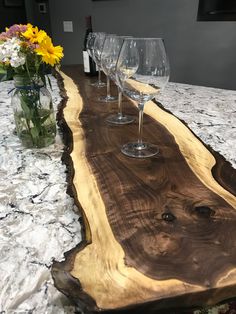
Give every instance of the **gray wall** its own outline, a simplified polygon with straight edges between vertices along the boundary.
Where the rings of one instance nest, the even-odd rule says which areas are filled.
[[[171,81],[232,89],[236,89],[236,22],[197,22],[196,20],[198,5],[198,0],[118,0],[102,1],[80,0],[68,0],[67,5],[65,0],[50,0],[52,31],[55,41],[63,45],[65,50],[64,64],[71,64],[82,63],[82,57],[81,53],[85,28],[84,16],[92,14],[93,26],[94,31],[103,31],[111,33],[148,37],[164,37],[171,65]],[[74,25],[74,33],[64,33],[62,27],[62,20],[72,20]]]
[[[82,56],[83,44],[85,32],[85,16],[92,15],[94,21],[94,15],[92,11],[92,0],[49,0],[49,3],[51,15],[51,22],[53,41],[57,44],[63,45],[65,55],[63,61],[64,64],[75,64],[82,63]],[[63,21],[73,21],[73,33],[67,32],[63,32]]]

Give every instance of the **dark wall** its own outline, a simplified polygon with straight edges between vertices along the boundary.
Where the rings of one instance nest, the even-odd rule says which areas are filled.
[[[197,22],[198,0],[119,0],[102,1],[80,0],[71,0],[67,3],[63,0],[50,0],[52,29],[53,35],[58,43],[64,46],[65,52],[64,63],[69,64],[82,63],[82,48],[85,29],[84,17],[91,13],[93,21],[94,30],[125,35],[129,35],[147,37],[164,37],[170,61],[171,69],[171,81],[232,89],[236,89],[236,60],[235,56],[236,48],[236,22]],[[73,21],[74,29],[74,33],[64,33],[62,25],[63,21]]]
[[[32,23],[40,28],[45,30],[50,36],[51,34],[50,11],[48,0],[22,0],[22,6],[18,7],[5,6],[5,0],[0,0],[0,32],[5,30],[5,28],[14,24],[24,24],[28,22]],[[39,8],[39,3],[44,3],[46,7],[46,13],[40,13]]]
[[[51,30],[50,13],[50,9],[48,0],[25,0],[25,4],[27,17],[27,21],[41,29],[45,30],[51,37]],[[45,13],[41,13],[39,9],[39,4],[41,3],[45,4],[46,8],[46,12]]]
[[[24,1],[22,1],[22,3],[23,5],[19,7],[10,7],[12,6],[7,7],[4,0],[0,0],[0,32],[5,31],[5,27],[8,27],[14,24],[17,24],[22,23],[22,24],[26,23],[26,15]]]

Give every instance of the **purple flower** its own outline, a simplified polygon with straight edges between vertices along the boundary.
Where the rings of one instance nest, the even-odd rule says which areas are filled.
[[[6,32],[2,32],[1,34],[0,32],[0,40],[4,41],[8,39]]]
[[[25,32],[27,29],[27,25],[15,24],[13,25],[4,33],[2,33],[4,37],[8,38],[17,37],[18,37],[20,33]]]

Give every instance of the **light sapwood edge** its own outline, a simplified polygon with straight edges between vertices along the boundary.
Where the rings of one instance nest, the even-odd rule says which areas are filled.
[[[212,169],[215,165],[216,161],[214,157],[210,152],[192,132],[188,128],[185,124],[181,122],[178,118],[162,109],[155,103],[153,101],[149,101],[145,106],[144,111],[145,113],[153,118],[160,123],[174,136],[175,140],[179,147],[181,152],[189,166],[193,172],[204,185],[215,193],[220,196],[233,207],[236,209],[236,197],[222,187],[215,179],[212,174]]]
[[[197,285],[193,285],[174,279],[158,281],[145,276],[132,267],[127,267],[124,263],[124,252],[121,246],[115,239],[107,218],[104,204],[97,185],[96,180],[84,155],[85,144],[84,133],[79,121],[79,114],[83,107],[83,101],[76,86],[71,78],[61,72],[64,81],[64,85],[68,99],[67,104],[64,110],[64,117],[73,134],[74,148],[71,154],[75,172],[73,183],[76,189],[79,201],[85,213],[90,228],[92,243],[88,245],[76,255],[73,269],[71,271],[71,275],[79,279],[83,290],[96,301],[98,308],[105,309],[114,309],[123,307],[134,304],[175,296],[198,291],[203,291],[208,288]],[[222,285],[229,284],[231,281],[227,273]],[[160,114],[159,109],[156,113],[159,121]]]

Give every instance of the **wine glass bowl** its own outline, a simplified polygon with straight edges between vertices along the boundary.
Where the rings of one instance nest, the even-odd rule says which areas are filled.
[[[94,60],[94,44],[96,36],[96,33],[94,32],[90,32],[87,39],[86,46],[87,51],[90,57]]]
[[[98,67],[101,68],[101,55],[105,39],[106,35],[105,33],[99,32],[101,33],[96,33],[96,37],[94,41],[94,59]]]
[[[118,113],[116,114],[109,115],[106,120],[108,123],[115,124],[119,125],[132,123],[134,121],[134,117],[122,114],[122,92],[118,85],[118,83],[116,79],[116,66],[119,54],[125,37],[126,36],[108,35],[105,40],[101,59],[102,65],[102,69],[109,79],[112,79],[117,86],[118,88]]]
[[[139,119],[138,140],[135,142],[128,143],[122,146],[121,152],[130,157],[142,158],[154,156],[159,152],[158,147],[154,144],[142,141],[143,125],[143,112],[145,103],[150,100],[156,97],[165,86],[169,79],[170,68],[164,45],[163,40],[159,38],[128,38],[124,40],[117,63],[117,79],[120,87],[125,95],[138,103]]]
[[[92,59],[94,59],[93,56],[93,48],[96,35],[96,33],[92,32],[88,34],[88,36],[86,44],[86,48],[88,52],[88,53]]]
[[[112,34],[107,34],[105,38],[104,43],[103,45],[100,59],[101,67],[107,78],[107,95],[99,98],[100,101],[105,102],[110,102],[117,101],[117,97],[115,96],[111,96],[110,87],[110,74],[111,70],[115,65],[115,61],[113,57],[113,51],[116,35]]]
[[[102,68],[104,72],[107,76],[110,76],[112,68],[113,69],[114,69],[116,64],[117,58],[114,58],[114,54],[116,54],[116,50],[117,36],[115,35],[107,35],[105,40],[101,57],[101,60]]]
[[[98,81],[94,83],[90,84],[95,87],[100,88],[106,86],[106,84],[105,83],[101,81],[101,53],[102,49],[106,34],[102,32],[97,32],[93,33],[90,33],[88,38],[86,46],[88,53],[94,61],[96,63],[98,71]]]

